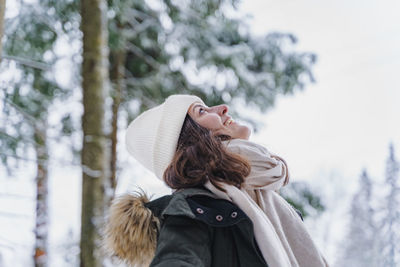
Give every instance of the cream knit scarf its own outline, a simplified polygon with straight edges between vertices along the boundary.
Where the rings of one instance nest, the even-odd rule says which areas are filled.
[[[227,184],[222,185],[226,193],[219,190],[209,182],[204,185],[215,194],[221,198],[229,200],[235,204],[244,211],[251,220],[254,227],[255,238],[262,254],[269,267],[314,267],[329,266],[315,245],[298,215],[290,205],[278,194],[274,191],[288,183],[289,178],[289,174],[286,162],[278,156],[270,153],[267,149],[262,146],[246,140],[240,139],[234,139],[226,143],[228,151],[239,154],[248,159],[251,166],[251,173],[246,179],[241,189]]]

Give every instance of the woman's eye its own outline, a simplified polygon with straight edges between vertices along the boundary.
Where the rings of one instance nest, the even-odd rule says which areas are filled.
[[[199,114],[203,114],[205,111],[205,109],[203,108],[199,108]]]

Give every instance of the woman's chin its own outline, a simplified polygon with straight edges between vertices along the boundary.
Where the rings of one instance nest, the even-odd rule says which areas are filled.
[[[238,124],[234,126],[238,127],[235,130],[234,134],[232,134],[233,137],[231,138],[236,139],[243,139],[248,140],[251,134],[251,131],[249,127],[244,125],[243,125]]]

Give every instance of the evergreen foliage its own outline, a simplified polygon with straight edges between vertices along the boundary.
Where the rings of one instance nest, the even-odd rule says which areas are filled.
[[[281,189],[281,194],[291,205],[301,213],[303,218],[310,216],[312,217],[316,216],[325,210],[324,204],[320,196],[310,189],[308,184],[304,182],[291,182],[285,187]]]
[[[400,249],[398,244],[400,243],[400,220],[399,178],[399,163],[395,157],[393,144],[389,148],[389,156],[386,162],[385,183],[379,190],[383,190],[383,197],[374,194],[373,184],[366,171],[367,170],[363,170],[359,183],[360,184],[358,192],[354,196],[351,203],[349,225],[347,235],[343,241],[342,254],[336,266],[351,266],[358,267],[371,266],[394,267],[400,265]],[[372,199],[379,199],[374,203]]]
[[[359,190],[353,197],[350,212],[350,224],[347,236],[344,242],[342,263],[342,266],[377,266],[373,264],[376,260],[377,255],[376,250],[377,246],[376,231],[376,224],[371,201],[372,199],[372,184],[366,169],[364,169],[360,177],[359,184]]]
[[[64,26],[67,7],[74,4],[70,2],[56,5],[54,1],[41,1],[41,7],[35,3],[26,3],[21,0],[19,8],[18,15],[6,21],[4,49],[3,54],[6,60],[2,62],[2,69],[5,70],[9,68],[14,70],[9,76],[1,95],[3,111],[3,118],[0,128],[0,157],[3,163],[8,169],[11,176],[21,161],[32,161],[36,166],[36,202],[35,247],[33,255],[35,266],[47,266],[48,246],[48,175],[50,142],[56,142],[60,135],[60,128],[64,128],[66,124],[61,126],[49,122],[49,117],[55,105],[68,98],[72,94],[71,90],[64,88],[58,83],[53,70],[59,59],[55,51],[58,39],[70,33]],[[67,123],[68,119],[61,121]]]
[[[282,94],[290,94],[304,87],[307,81],[313,81],[311,67],[317,58],[314,54],[295,52],[293,48],[297,40],[292,34],[273,33],[262,37],[253,37],[244,22],[238,18],[229,17],[226,13],[238,1],[217,1],[209,0],[187,1],[160,1],[158,11],[151,10],[144,1],[110,1],[109,7],[113,15],[110,21],[110,50],[122,50],[126,51],[125,68],[125,80],[126,90],[123,95],[123,105],[132,118],[139,112],[162,102],[168,95],[176,93],[189,93],[196,94],[205,100],[208,105],[214,105],[222,103],[233,103],[238,100],[263,111],[273,106],[276,96]]]
[[[11,58],[18,62],[10,82],[2,92],[4,122],[0,127],[1,138],[0,139],[1,159],[10,172],[14,166],[11,164],[21,159],[25,160],[28,158],[36,162],[36,219],[34,232],[35,236],[35,246],[33,258],[36,267],[47,266],[48,246],[48,175],[49,147],[49,116],[51,107],[55,100],[68,96],[69,91],[59,86],[51,69],[58,59],[54,51],[58,37],[63,34],[63,30],[60,26],[57,18],[53,16],[48,16],[51,12],[36,5],[23,3],[20,7],[18,16],[7,21],[6,34],[4,49],[5,58]],[[11,62],[5,62],[6,66],[10,66]]]
[[[384,206],[381,209],[381,213],[379,223],[379,260],[382,266],[389,267],[400,266],[400,204],[399,171],[399,161],[396,159],[393,144],[391,144],[389,148],[389,156],[386,162],[385,186],[387,190],[386,195],[382,202]]]
[[[28,150],[39,144],[34,136],[35,130],[43,132],[56,131],[52,136],[57,142],[63,130],[67,131],[70,121],[67,116],[61,120],[62,124],[49,124],[48,119],[54,105],[66,100],[72,93],[72,89],[61,86],[57,81],[54,71],[56,63],[60,60],[59,55],[55,52],[58,39],[73,33],[72,28],[64,26],[74,22],[74,16],[70,16],[70,21],[66,22],[65,18],[69,15],[67,11],[73,3],[68,3],[53,5],[54,1],[42,1],[40,6],[34,3],[30,4],[21,1],[18,15],[6,21],[4,49],[4,59],[1,66],[2,71],[12,70],[3,83],[4,87],[1,93],[3,122],[0,126],[0,146],[1,150],[0,157],[5,167],[12,167],[16,159],[27,160]]]

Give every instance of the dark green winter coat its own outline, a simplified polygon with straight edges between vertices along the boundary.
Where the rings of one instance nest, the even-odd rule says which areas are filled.
[[[111,246],[115,255],[126,260],[132,264],[147,264],[151,260],[150,267],[203,267],[209,266],[222,267],[263,267],[268,266],[261,254],[254,237],[253,226],[251,221],[244,212],[235,205],[227,200],[217,199],[214,194],[203,188],[192,188],[182,190],[146,203],[146,199],[142,197],[134,197],[117,200],[112,206],[108,231],[108,243],[112,243]]]
[[[267,266],[255,242],[252,223],[245,213],[232,203],[226,200],[218,199],[210,192],[203,189],[186,189],[172,195],[163,197],[146,204],[160,220],[161,224],[155,256],[150,266],[161,267],[218,266],[230,266],[263,267]]]

